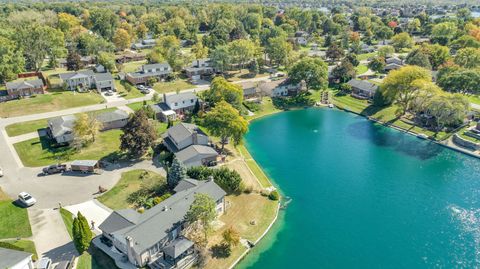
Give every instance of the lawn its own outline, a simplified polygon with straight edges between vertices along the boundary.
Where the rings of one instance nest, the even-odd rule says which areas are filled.
[[[210,235],[209,246],[210,247],[221,242],[222,238],[221,234],[227,228],[232,227],[237,230],[241,237],[254,242],[263,234],[274,218],[277,211],[278,203],[260,195],[252,193],[253,194],[244,194],[236,196],[227,196],[226,199],[230,205],[225,214],[220,217],[220,221],[224,223],[222,227],[214,232]],[[226,258],[213,258],[208,261],[206,268],[227,268],[242,254],[245,249],[242,245],[233,248],[232,254]],[[256,224],[254,225],[250,224],[253,220]]]
[[[264,97],[260,106],[260,110],[253,113],[255,114],[251,116],[247,116],[247,119],[250,121],[254,119],[258,118],[271,114],[276,113],[281,111],[281,110],[275,107],[270,97]]]
[[[252,172],[257,179],[259,181],[263,188],[266,188],[272,186],[271,182],[263,171],[252,157],[244,145],[240,145],[236,147],[238,151],[245,160],[246,163],[248,167]]]
[[[102,96],[94,92],[86,93],[76,93],[69,91],[63,91],[57,92],[36,95],[30,98],[9,101],[0,104],[0,117],[11,117],[55,111],[70,108],[90,105],[102,103],[105,101]]]
[[[469,141],[476,143],[480,143],[480,139],[477,139],[473,137],[466,135],[465,133],[469,128],[474,126],[476,125],[475,123],[471,123],[458,131],[457,134],[462,138]]]
[[[155,102],[151,100],[147,100],[149,101],[143,102],[144,101],[138,102],[127,104],[128,107],[135,111],[137,111],[141,109],[144,105],[144,104],[151,105],[149,104],[154,104]]]
[[[11,137],[29,133],[37,131],[37,130],[46,128],[49,118],[45,119],[43,119],[23,122],[12,124],[5,127],[7,134]],[[106,108],[108,109],[104,109],[88,112],[86,113],[93,115],[105,112],[109,112],[114,111],[117,109],[115,108]],[[78,114],[74,114],[76,115],[80,114],[79,112]]]
[[[122,98],[129,99],[137,98],[145,96],[143,95],[136,87],[130,84],[128,83],[130,82],[115,80],[114,83],[115,83],[115,87],[118,93]],[[127,88],[131,90],[129,92],[127,89]]]
[[[95,247],[91,246],[88,252],[84,252],[78,259],[76,269],[112,269],[118,268],[113,260],[108,256],[100,250],[96,249]]]
[[[27,209],[16,206],[10,198],[0,189],[0,239],[15,238],[24,238],[32,236],[32,233],[28,217]]]
[[[119,151],[121,130],[110,130],[108,131],[99,133],[95,142],[82,149],[77,151],[70,147],[53,148],[50,140],[45,137],[31,139],[14,144],[14,146],[20,158],[25,166],[30,167],[46,166],[54,163],[85,159],[99,160],[111,154],[117,153],[118,149]]]
[[[60,213],[63,220],[66,228],[71,238],[73,239],[73,230],[72,232],[73,227],[73,223],[74,215],[70,212],[64,208],[60,208]]]
[[[474,103],[475,104],[480,105],[480,96],[478,95],[468,95],[465,97],[467,97],[470,102],[470,103]]]
[[[166,123],[155,120],[152,120],[152,123],[154,127],[157,132],[158,137],[160,137],[167,129],[168,124]]]
[[[368,71],[368,67],[365,65],[362,64],[358,65],[356,68],[355,66],[356,74],[359,75],[360,75],[367,72]]]
[[[141,60],[143,61],[134,61],[126,63],[123,64],[123,69],[122,71],[126,73],[131,72],[135,72],[139,70],[142,65],[147,64],[147,61],[145,60]]]
[[[0,247],[3,248],[11,249],[16,250],[28,252],[33,254],[32,259],[33,261],[37,261],[38,257],[35,245],[33,241],[27,240],[8,240],[4,241],[0,241]]]
[[[196,86],[190,83],[184,79],[176,79],[176,80],[168,82],[158,82],[154,84],[153,88],[156,92],[160,93],[175,92],[183,90],[195,88]]]
[[[6,126],[6,130],[7,134],[11,137],[29,133],[37,131],[37,130],[46,128],[48,119],[41,119],[39,120],[27,121],[25,122],[17,123]]]
[[[247,69],[240,69],[242,70],[231,71],[227,72],[226,77],[228,81],[232,82],[244,80],[248,79],[264,77],[269,76],[269,73],[260,73],[253,76],[250,75],[250,71]]]
[[[111,189],[99,197],[98,196],[98,200],[108,207],[114,210],[123,209],[132,207],[132,204],[128,203],[127,199],[129,195],[141,189],[142,184],[148,184],[152,182],[164,182],[166,185],[166,179],[161,175],[151,171],[138,169],[140,170],[134,170],[122,173],[121,177],[117,184]]]
[[[375,56],[376,54],[376,52],[372,52],[372,53],[359,54],[357,55],[357,59],[360,61],[364,60],[368,60],[370,58]]]

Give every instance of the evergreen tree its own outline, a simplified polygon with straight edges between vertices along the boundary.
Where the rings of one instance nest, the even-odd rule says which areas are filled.
[[[176,158],[174,158],[171,166],[168,170],[167,181],[169,187],[173,189],[178,183],[180,181],[186,178],[187,176],[187,171],[185,166]]]
[[[93,235],[91,231],[88,223],[85,217],[79,212],[78,213],[77,217],[74,217],[72,230],[74,243],[77,250],[80,254],[81,254],[89,248]]]

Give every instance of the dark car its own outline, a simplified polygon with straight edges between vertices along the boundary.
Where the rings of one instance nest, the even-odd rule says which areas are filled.
[[[62,261],[58,263],[55,267],[55,269],[69,269],[71,268],[70,263],[71,265],[70,261]]]
[[[56,165],[51,165],[42,169],[43,174],[45,175],[58,173],[62,173],[66,171],[67,170],[67,166],[64,164],[54,164]]]

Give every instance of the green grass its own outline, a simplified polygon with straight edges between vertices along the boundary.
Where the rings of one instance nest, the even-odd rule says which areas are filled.
[[[478,95],[468,95],[466,96],[470,102],[471,103],[477,104],[480,105],[480,96]]]
[[[145,60],[141,60],[143,61],[134,61],[126,63],[123,64],[123,72],[127,73],[130,72],[135,72],[139,70],[139,69],[142,65],[147,64],[147,61]]]
[[[247,119],[250,121],[254,119],[258,118],[271,114],[276,113],[281,111],[281,110],[275,107],[270,97],[264,97],[260,106],[260,110],[253,113],[255,114],[251,116],[247,116]]]
[[[121,177],[117,184],[111,189],[99,197],[98,196],[98,200],[108,207],[114,210],[123,209],[128,208],[133,206],[127,202],[128,196],[132,193],[139,190],[144,182],[165,182],[166,185],[166,179],[161,175],[151,171],[138,169],[140,170],[134,170],[122,173]]]
[[[143,107],[144,103],[143,101],[139,102],[134,102],[136,103],[127,104],[128,107],[135,111],[137,111],[141,109]],[[151,100],[150,100],[146,101],[147,106],[148,105],[156,103],[155,102]]]
[[[6,126],[6,130],[7,134],[11,137],[29,133],[37,131],[37,130],[46,128],[48,119],[41,119],[39,120],[27,121],[25,122],[17,123]]]
[[[50,140],[46,137],[36,138],[14,144],[14,146],[20,158],[25,166],[32,167],[44,166],[59,162],[66,162],[75,160],[88,159],[99,160],[111,154],[118,154],[120,143],[121,130],[110,130],[108,131],[99,133],[95,142],[82,149],[77,151],[70,147],[53,148]]]
[[[6,126],[6,130],[7,134],[11,137],[29,133],[34,132],[40,129],[43,129],[47,127],[47,123],[50,118],[46,118],[48,119],[42,119],[17,123]],[[108,109],[104,109],[88,112],[86,113],[93,115],[106,112],[111,112],[116,110],[116,108],[106,108]],[[78,115],[81,113],[78,113],[74,115]]]
[[[480,143],[480,139],[476,139],[476,138],[466,135],[465,132],[471,127],[472,127],[476,125],[476,123],[471,123],[458,131],[457,134],[462,138],[469,141],[476,143]]]
[[[60,213],[63,220],[68,233],[69,233],[71,239],[73,239],[73,230],[72,232],[73,227],[73,223],[74,215],[70,212],[64,208],[60,208]]]
[[[179,79],[169,82],[159,82],[154,84],[153,88],[156,92],[160,93],[175,92],[183,90],[195,88],[195,85],[192,84],[183,79]]]
[[[17,238],[17,237],[24,238],[32,236],[31,228],[28,217],[27,209],[19,207],[13,204],[13,202],[0,188],[0,239]]]
[[[237,146],[237,149],[244,158],[247,165],[252,172],[258,180],[263,188],[266,188],[272,186],[271,182],[263,171],[252,157],[244,145],[241,145]]]
[[[115,262],[108,256],[100,250],[99,250],[94,247],[89,247],[91,248],[87,251],[89,252],[85,252],[80,256],[79,256],[76,268],[79,269],[114,269],[118,268],[115,264]]]
[[[115,83],[115,87],[118,93],[122,98],[129,99],[137,98],[145,96],[134,86],[132,85],[124,85],[128,83],[129,82],[116,80],[113,82]],[[126,87],[128,87],[132,90],[128,91],[126,90]]]
[[[368,71],[368,67],[365,65],[362,64],[358,65],[356,68],[355,66],[356,74],[359,75],[360,75],[367,72]]]
[[[3,248],[11,249],[16,250],[28,252],[33,254],[32,259],[33,261],[37,261],[38,257],[35,245],[33,241],[27,240],[8,240],[4,241],[0,241],[0,247]]]
[[[105,101],[102,96],[94,92],[86,93],[74,93],[70,91],[62,91],[60,92],[56,92],[45,94],[40,94],[30,98],[28,98],[0,103],[0,117],[12,117],[61,110],[69,108],[78,107],[102,103]]]
[[[160,137],[167,129],[168,124],[166,123],[160,122],[156,120],[154,120],[153,123],[155,129],[156,129],[158,137]]]
[[[360,61],[364,60],[368,60],[370,58],[375,56],[376,54],[376,52],[372,52],[372,53],[359,54],[357,55],[357,59]]]

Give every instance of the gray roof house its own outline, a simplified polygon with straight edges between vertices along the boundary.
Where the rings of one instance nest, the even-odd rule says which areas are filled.
[[[22,96],[30,96],[36,94],[43,94],[44,92],[44,84],[42,80],[40,79],[31,79],[27,80],[23,80],[19,81],[7,82],[6,85],[7,92],[9,96],[17,97]]]
[[[192,145],[203,145],[207,146],[209,142],[208,136],[199,128],[195,124],[183,123],[183,122],[170,127],[163,135],[163,143],[170,151],[175,153],[188,147]]]
[[[219,154],[211,147],[203,145],[192,145],[180,151],[175,153],[175,157],[181,162],[188,168],[197,166],[208,165],[212,162],[216,161]]]
[[[65,115],[67,116],[62,116],[54,118],[48,120],[47,127],[47,134],[50,138],[55,140],[56,143],[61,144],[66,144],[70,143],[74,140],[73,129],[76,119],[75,115]]]
[[[105,112],[97,115],[96,118],[98,121],[102,123],[102,131],[104,131],[112,129],[119,129],[124,127],[127,123],[129,118],[129,114],[123,110],[119,109],[117,109],[117,110],[109,112]]]
[[[181,114],[186,111],[191,111],[195,107],[196,103],[199,99],[195,93],[191,92],[182,92],[184,93],[172,94],[168,94],[170,95],[164,94],[163,97],[163,101],[170,109],[174,111],[178,114]]]
[[[352,91],[351,95],[354,97],[361,99],[372,99],[374,96],[378,88],[378,86],[370,82],[363,80],[351,79],[347,84],[351,86],[352,87]]]
[[[180,181],[175,190],[174,195],[141,214],[132,209],[127,209],[114,211],[99,227],[102,232],[102,240],[97,237],[92,241],[95,245],[115,260],[116,264],[121,268],[135,268],[148,266],[152,268],[189,268],[195,261],[196,257],[193,242],[179,234],[188,226],[184,218],[195,198],[195,194],[200,193],[208,195],[216,202],[216,214],[222,214],[225,210],[225,193],[213,180],[201,181],[190,179]],[[110,241],[113,247],[105,245],[104,241]],[[126,262],[123,256],[127,259],[130,266],[122,265]]]
[[[99,92],[103,90],[115,90],[114,82],[111,73],[107,72],[103,73],[95,73],[91,70],[84,70],[75,72],[58,74],[60,78],[69,90],[74,90],[79,89],[79,91],[84,91],[88,90],[92,88],[96,88]]]
[[[158,80],[165,78],[172,73],[172,69],[168,63],[164,62],[165,63],[150,64],[146,64],[141,66],[140,70],[136,72],[127,73],[125,79],[134,85],[147,83],[150,78],[154,78]]]
[[[104,90],[115,90],[115,86],[113,77],[110,72],[105,72],[103,73],[96,73],[94,77],[94,85],[98,92],[100,92]]]
[[[27,252],[15,250],[4,248],[0,248],[0,268],[19,269],[33,269],[35,268],[33,264],[32,257],[33,254]]]

